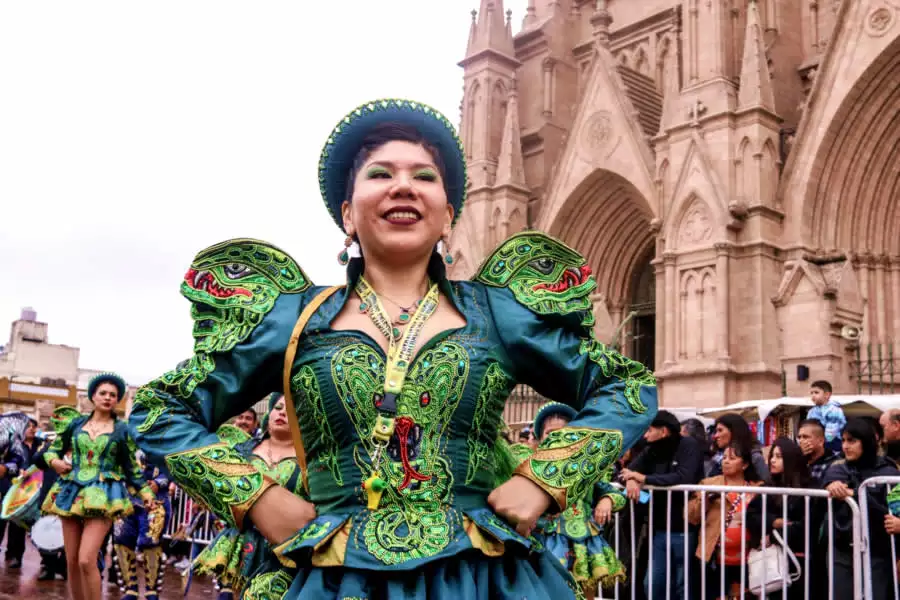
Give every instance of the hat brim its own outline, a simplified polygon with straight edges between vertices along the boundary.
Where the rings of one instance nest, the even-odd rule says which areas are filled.
[[[389,122],[411,126],[417,130],[423,138],[439,152],[445,168],[444,183],[449,202],[454,210],[454,225],[458,220],[463,208],[467,191],[467,175],[464,149],[454,127],[446,117],[438,111],[422,103],[400,99],[383,99],[367,103],[355,109],[339,122],[326,141],[321,154],[318,169],[320,192],[329,212],[339,227],[343,229],[341,206],[348,197],[348,175],[365,138],[377,126]]]

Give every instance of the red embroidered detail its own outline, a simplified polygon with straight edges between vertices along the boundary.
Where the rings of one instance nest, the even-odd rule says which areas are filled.
[[[93,450],[89,450],[87,454],[87,459],[89,462],[92,461],[94,454]]]
[[[567,269],[560,280],[554,283],[542,283],[534,286],[533,290],[547,290],[551,292],[561,292],[573,287],[583,284],[589,278],[592,273],[592,268],[588,265],[584,265],[578,269]]]
[[[206,271],[198,271],[190,268],[185,275],[184,280],[188,286],[199,291],[204,291],[217,298],[228,298],[237,295],[252,297],[251,291],[243,288],[225,288],[218,285],[210,272]]]
[[[412,466],[409,461],[408,450],[408,441],[409,433],[415,423],[410,417],[404,416],[396,419],[395,424],[395,432],[398,437],[399,447],[401,460],[404,472],[404,478],[398,489],[405,489],[411,482],[414,479],[421,482],[428,481],[432,478],[417,472]]]
[[[429,406],[431,399],[429,392],[423,392],[420,397],[420,405],[423,407]]]

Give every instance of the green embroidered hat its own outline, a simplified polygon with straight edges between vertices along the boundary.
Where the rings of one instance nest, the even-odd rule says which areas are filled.
[[[534,420],[533,428],[536,437],[539,441],[543,435],[543,427],[547,419],[553,416],[557,416],[565,419],[570,422],[577,416],[577,412],[571,407],[565,404],[553,401],[550,401],[539,408]]]
[[[436,148],[445,166],[444,183],[448,199],[454,210],[454,226],[460,217],[467,193],[467,175],[464,149],[455,128],[445,116],[433,108],[418,102],[401,99],[380,99],[362,105],[353,110],[338,123],[326,141],[320,156],[318,174],[321,195],[331,215],[339,227],[343,229],[341,206],[348,196],[348,174],[365,138],[374,127],[386,123],[395,123],[411,126],[417,130],[428,143]]]
[[[122,400],[125,395],[127,386],[123,378],[117,374],[112,372],[105,372],[97,375],[90,380],[87,390],[88,399],[92,399],[93,396],[100,384],[105,383],[111,383],[117,388],[118,394],[117,402]]]

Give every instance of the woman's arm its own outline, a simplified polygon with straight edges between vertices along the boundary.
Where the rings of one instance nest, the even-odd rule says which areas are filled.
[[[281,374],[286,346],[310,285],[302,271],[290,257],[273,246],[254,240],[230,240],[198,253],[185,277],[180,290],[192,303],[194,354],[188,361],[138,390],[129,422],[130,433],[152,463],[165,464],[175,483],[234,527],[243,528],[245,514],[274,482],[254,468],[240,453],[213,433],[220,425],[275,390],[282,391]]]
[[[512,237],[485,262],[476,279],[488,287],[488,302],[506,354],[513,365],[517,379],[551,399],[568,404],[579,412],[566,428],[552,432],[531,457],[520,464],[516,472],[542,488],[555,502],[559,510],[565,509],[569,494],[583,499],[623,452],[637,441],[652,421],[657,411],[656,381],[652,373],[642,365],[623,356],[594,338],[590,296],[596,285],[583,258],[560,242],[541,233],[530,232]]]

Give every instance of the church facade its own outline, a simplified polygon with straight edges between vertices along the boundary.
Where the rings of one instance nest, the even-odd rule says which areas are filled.
[[[464,83],[460,129],[468,152],[471,186],[467,207],[451,241],[454,277],[469,277],[498,242],[523,228],[547,231],[585,254],[599,282],[594,301],[598,337],[655,368],[664,405],[715,406],[742,400],[805,394],[812,379],[830,379],[837,392],[854,393],[865,366],[858,362],[859,348],[889,349],[900,332],[900,76],[900,0],[530,0],[520,28],[513,25],[502,0],[482,0],[473,20],[463,61]],[[893,377],[893,361],[875,377]]]

